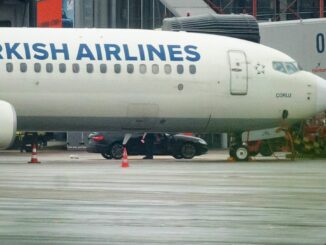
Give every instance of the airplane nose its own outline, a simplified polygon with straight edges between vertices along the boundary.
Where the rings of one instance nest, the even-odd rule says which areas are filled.
[[[316,106],[317,112],[322,112],[326,110],[326,80],[322,79],[319,79],[317,83],[317,104]]]

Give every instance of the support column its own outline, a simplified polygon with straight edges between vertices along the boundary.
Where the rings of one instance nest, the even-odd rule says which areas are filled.
[[[77,0],[79,1],[75,1],[75,27],[80,28],[93,28],[94,26],[94,0]]]
[[[221,136],[221,148],[223,149],[227,149],[228,147],[228,137],[227,133],[222,133]]]
[[[82,17],[83,15],[82,2],[80,1],[75,1],[75,15],[74,26],[77,28],[82,28],[83,26],[83,22],[84,24],[83,19]]]
[[[30,0],[29,3],[29,27],[36,27],[37,25],[37,2],[34,0]]]
[[[288,5],[287,0],[279,0],[280,6],[280,10],[279,17],[280,15],[280,20],[285,21],[283,20],[287,20],[287,16],[286,11],[287,13],[287,7]]]
[[[107,28],[108,26],[108,15],[109,17],[108,8],[108,1],[96,0],[95,3],[94,14],[95,12],[94,19],[95,17],[94,23],[95,21],[95,27],[98,28]]]
[[[117,26],[116,12],[117,10],[117,1],[115,0],[111,0],[111,28],[116,28]]]
[[[324,0],[320,0],[320,18],[323,18],[324,16]]]
[[[253,15],[256,19],[257,17],[257,0],[253,0],[252,2],[253,6],[252,5]]]

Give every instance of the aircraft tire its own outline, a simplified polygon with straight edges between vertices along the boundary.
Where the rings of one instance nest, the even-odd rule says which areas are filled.
[[[271,156],[273,153],[273,152],[270,147],[267,143],[263,143],[260,148],[259,152],[262,156],[267,157]]]
[[[235,150],[235,159],[238,161],[248,161],[249,157],[249,152],[246,146],[240,145],[241,146],[237,146]]]

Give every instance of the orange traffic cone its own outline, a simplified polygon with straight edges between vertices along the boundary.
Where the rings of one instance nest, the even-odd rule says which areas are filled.
[[[128,158],[126,147],[124,147],[123,152],[123,159],[121,165],[122,168],[127,168],[129,167]]]
[[[35,143],[32,147],[32,154],[31,161],[27,163],[35,164],[38,163],[42,163],[38,161],[37,156],[37,149]]]

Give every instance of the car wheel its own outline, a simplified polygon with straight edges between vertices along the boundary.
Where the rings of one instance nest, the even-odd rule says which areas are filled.
[[[115,159],[121,159],[123,155],[123,145],[120,143],[114,143],[111,148],[111,156]]]
[[[184,157],[180,154],[175,154],[172,156],[176,159],[182,159]]]
[[[112,159],[112,158],[111,154],[105,153],[101,153],[102,156],[106,159]]]
[[[181,156],[186,159],[192,159],[196,154],[196,149],[194,145],[190,143],[184,143],[181,148]]]

